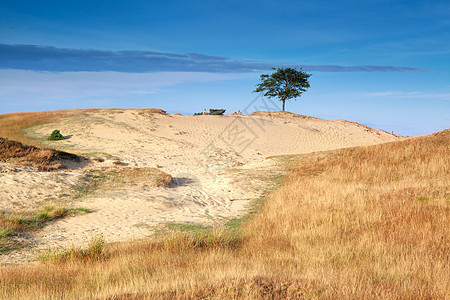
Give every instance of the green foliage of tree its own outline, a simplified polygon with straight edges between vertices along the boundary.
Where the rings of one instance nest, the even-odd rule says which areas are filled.
[[[286,100],[294,99],[301,96],[301,94],[307,90],[310,86],[308,79],[311,75],[304,72],[301,68],[298,70],[294,68],[274,68],[275,72],[271,74],[262,74],[260,77],[261,82],[257,86],[257,88],[252,92],[264,92],[264,96],[271,98],[274,97],[282,101],[282,111],[285,111],[285,104]]]

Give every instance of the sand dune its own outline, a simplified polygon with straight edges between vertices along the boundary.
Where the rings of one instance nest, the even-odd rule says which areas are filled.
[[[244,213],[249,199],[259,197],[270,182],[263,179],[280,174],[282,161],[274,156],[305,153],[394,141],[402,137],[347,121],[330,121],[286,113],[273,113],[259,112],[251,115],[201,116],[189,116],[165,114],[153,109],[106,109],[81,113],[66,119],[55,120],[55,123],[32,128],[27,132],[31,136],[42,139],[55,129],[59,129],[69,139],[55,142],[47,142],[49,146],[83,155],[91,159],[80,165],[73,164],[70,170],[51,172],[41,172],[32,168],[0,165],[0,209],[10,211],[35,208],[49,201],[62,202],[69,206],[90,208],[91,213],[63,219],[53,223],[26,238],[32,247],[0,258],[0,262],[14,262],[33,257],[33,250],[51,247],[66,247],[72,244],[85,245],[93,234],[102,233],[108,242],[120,241],[148,236],[163,222],[196,222],[210,224]],[[119,172],[121,168],[156,168],[173,176],[174,182],[167,188],[141,184],[103,189],[74,200],[72,189],[87,172],[99,171]]]

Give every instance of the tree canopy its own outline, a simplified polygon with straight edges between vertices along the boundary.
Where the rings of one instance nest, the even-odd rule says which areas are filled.
[[[260,77],[261,82],[257,86],[257,88],[252,92],[264,92],[264,96],[271,98],[275,97],[282,101],[282,110],[285,111],[285,101],[287,100],[294,99],[301,96],[301,94],[307,90],[310,86],[308,79],[311,75],[304,72],[301,68],[298,70],[294,68],[274,68],[275,72],[271,74],[262,74]]]

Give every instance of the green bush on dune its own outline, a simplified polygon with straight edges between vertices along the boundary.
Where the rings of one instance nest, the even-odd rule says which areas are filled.
[[[209,109],[209,114],[212,115],[222,115],[224,114],[226,110],[224,109]]]
[[[55,141],[59,140],[63,140],[65,139],[63,135],[61,134],[59,130],[54,130],[49,137],[48,140]]]
[[[209,113],[206,112],[206,108],[204,112],[196,113],[193,114],[195,115],[222,115],[224,114],[226,110],[224,109],[209,109]]]

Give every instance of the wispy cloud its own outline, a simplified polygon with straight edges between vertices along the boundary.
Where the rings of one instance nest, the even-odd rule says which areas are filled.
[[[142,105],[147,106],[167,107],[167,103],[155,100],[180,85],[185,84],[210,83],[237,80],[248,78],[249,74],[245,73],[238,74],[226,73],[181,72],[135,73],[113,72],[40,72],[24,70],[0,70],[0,113],[15,111],[69,108],[80,107],[109,107],[113,106],[130,107]],[[188,106],[193,104],[186,101],[180,102],[187,102]]]
[[[126,96],[131,94],[140,95],[153,94],[158,92],[163,88],[185,83],[209,82],[240,79],[245,78],[245,74],[215,74],[200,72],[169,72],[145,73],[101,72],[41,72],[22,70],[2,70],[0,73],[0,98],[5,99],[19,95],[23,98],[29,97],[33,100],[36,96],[47,99],[77,99],[82,96],[87,98],[99,96],[104,98],[120,96]]]
[[[376,92],[368,93],[364,94],[364,96],[371,97],[385,97],[406,98],[428,98],[441,99],[450,100],[450,93],[428,93],[416,91],[409,92],[399,91],[385,91],[381,92]]]
[[[72,49],[32,45],[10,45],[0,44],[0,69],[13,69],[56,72],[109,71],[132,73],[165,72],[197,72],[220,73],[246,73],[258,71],[269,70],[274,67],[286,66],[301,67],[308,71],[333,72],[424,72],[428,70],[411,67],[383,66],[354,66],[332,65],[308,65],[242,60],[234,60],[228,57],[214,56],[197,53],[186,53],[182,54],[150,51],[116,51]]]

